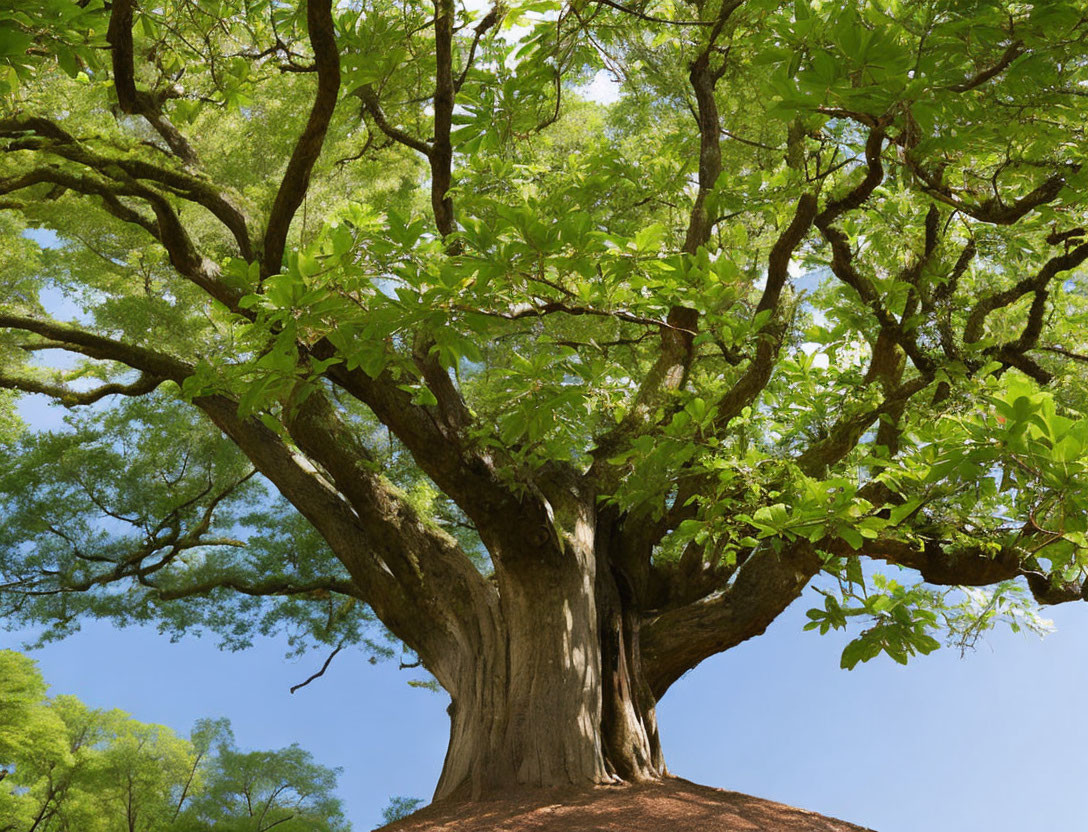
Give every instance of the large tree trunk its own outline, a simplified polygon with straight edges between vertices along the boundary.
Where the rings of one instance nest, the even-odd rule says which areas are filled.
[[[563,786],[651,780],[666,773],[654,716],[654,700],[643,678],[638,655],[638,612],[614,571],[608,554],[598,550],[592,510],[582,510],[563,539],[527,546],[527,553],[496,559],[500,601],[493,630],[482,638],[482,650],[462,662],[452,686],[450,745],[434,799],[480,797],[516,786]]]

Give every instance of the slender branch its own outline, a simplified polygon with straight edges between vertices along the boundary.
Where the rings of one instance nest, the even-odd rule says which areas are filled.
[[[716,21],[692,20],[675,20],[648,15],[638,10],[622,5],[611,0],[594,0],[599,3],[641,20],[648,22],[672,25],[693,26],[714,26]]]
[[[709,239],[712,229],[705,203],[721,172],[720,121],[714,89],[725,63],[719,68],[712,68],[710,62],[711,51],[708,46],[693,62],[689,74],[689,81],[696,97],[700,144],[698,172],[698,189],[690,217],[683,250],[692,255]]]
[[[243,257],[252,258],[252,248],[245,214],[229,196],[199,174],[155,164],[129,155],[107,156],[91,150],[55,122],[41,117],[17,117],[0,119],[0,137],[14,139],[8,143],[8,149],[20,148],[34,150],[64,158],[86,167],[100,175],[108,176],[123,184],[131,180],[148,180],[167,188],[173,193],[205,208],[224,224],[233,236]]]
[[[782,323],[770,320],[759,333],[755,352],[745,372],[722,397],[718,402],[715,429],[719,433],[725,430],[731,420],[754,401],[769,381],[778,355],[785,328]],[[792,220],[776,241],[769,254],[766,286],[754,314],[769,311],[773,316],[777,311],[781,294],[789,275],[789,263],[793,254],[811,227],[816,216],[818,204],[815,196],[805,193],[798,201]]]
[[[694,335],[693,331],[672,323],[642,316],[623,310],[610,310],[584,306],[578,306],[554,301],[535,306],[526,304],[515,305],[509,310],[491,310],[457,305],[452,308],[461,311],[509,320],[518,320],[526,318],[536,318],[558,313],[574,316],[589,316],[613,318],[627,322],[651,327],[672,329],[684,334]]]
[[[1053,278],[1062,272],[1076,267],[1088,259],[1088,242],[1070,251],[1052,258],[1035,274],[1019,281],[1012,287],[985,297],[978,301],[969,314],[964,330],[964,342],[975,343],[981,339],[986,319],[992,312],[1015,303],[1019,298],[1031,292],[1042,293]],[[1029,323],[1029,328],[1017,343],[1023,349],[1033,343],[1032,335],[1037,338],[1041,327],[1041,321]]]
[[[434,24],[436,72],[433,104],[434,112],[434,137],[429,158],[431,169],[431,199],[432,209],[439,233],[444,239],[455,231],[452,199],[447,195],[452,183],[452,165],[453,155],[451,138],[452,118],[455,103],[456,89],[453,66],[454,5],[453,0],[434,0],[435,16]]]
[[[872,194],[875,189],[883,180],[885,172],[883,167],[882,154],[883,144],[886,137],[885,126],[883,120],[879,119],[867,137],[864,150],[865,168],[866,172],[861,182],[840,198],[829,201],[816,220],[818,226],[828,225],[847,212],[859,208]]]
[[[117,181],[106,180],[87,174],[77,176],[52,165],[34,169],[20,176],[0,180],[0,195],[44,183],[51,183],[83,194],[100,197],[105,210],[118,218],[141,227],[164,247],[172,266],[184,277],[230,309],[236,309],[241,293],[225,285],[219,278],[219,266],[201,255],[165,194],[121,173]],[[154,220],[120,201],[122,196],[135,197],[143,201],[152,209]]]
[[[360,597],[360,591],[353,582],[334,578],[319,578],[300,583],[293,582],[288,579],[269,579],[259,582],[248,582],[230,578],[217,578],[182,587],[163,588],[153,584],[146,584],[156,592],[156,598],[162,601],[169,601],[198,596],[206,596],[217,590],[225,589],[245,595],[256,597],[295,596],[311,596],[317,593],[334,592],[353,597]]]
[[[771,151],[780,151],[782,148],[769,145],[742,137],[730,131],[723,128],[720,133],[727,138],[740,142],[745,145]]]
[[[30,379],[20,379],[0,374],[0,388],[16,390],[26,393],[41,394],[57,400],[68,407],[90,405],[109,395],[139,396],[148,394],[157,388],[165,379],[143,374],[136,382],[129,384],[111,383],[100,386],[92,390],[80,392],[65,386],[45,383]]]
[[[872,281],[860,273],[853,262],[853,253],[846,234],[832,223],[842,215],[860,207],[883,180],[884,170],[881,156],[884,138],[884,127],[878,126],[871,131],[866,143],[866,175],[858,185],[842,198],[830,202],[813,221],[832,249],[831,270],[842,282],[854,289],[876,318],[885,336],[900,346],[923,375],[930,375],[935,369],[934,360],[924,353],[915,339],[904,329],[904,323],[898,320],[888,311]],[[931,243],[927,235],[927,247]]]
[[[1088,355],[1071,351],[1062,347],[1052,346],[1040,346],[1036,349],[1064,356],[1081,363],[1088,363]]]
[[[371,85],[364,85],[354,92],[361,100],[365,108],[380,131],[394,141],[412,149],[429,158],[432,151],[431,145],[392,125],[388,120]]]
[[[473,64],[478,45],[483,35],[498,24],[503,13],[501,5],[495,5],[474,29],[474,34],[467,58],[461,72],[454,83],[454,91],[459,92],[462,87]]]
[[[860,207],[883,179],[881,152],[884,134],[882,128],[878,127],[871,132],[866,144],[866,174],[862,181],[842,197],[831,201],[819,213],[816,197],[806,193],[800,198],[791,222],[778,238],[769,254],[766,284],[755,314],[770,312],[773,316],[777,311],[781,294],[789,275],[789,264],[794,252],[814,223],[823,231],[830,227],[830,223],[844,212]],[[718,403],[715,428],[719,433],[746,407],[753,403],[770,379],[784,334],[784,325],[772,320],[767,323],[759,334],[755,352],[746,371]]]
[[[84,175],[78,176],[53,166],[46,166],[33,169],[19,176],[4,178],[0,178],[0,194],[6,194],[45,183],[52,184],[85,195],[99,197],[102,201],[102,207],[109,213],[125,222],[139,226],[158,241],[159,231],[156,221],[122,203],[119,197],[135,195],[131,190],[94,176]]]
[[[0,328],[15,329],[33,333],[60,345],[64,349],[94,358],[119,362],[140,371],[151,378],[168,379],[180,384],[193,372],[191,366],[180,360],[169,355],[88,332],[73,326],[36,318],[0,312]]]
[[[1024,51],[1023,41],[1015,40],[1007,48],[1003,54],[995,64],[980,71],[970,78],[957,84],[949,85],[946,89],[956,92],[966,92],[981,86],[1001,73],[1011,65]]]
[[[336,656],[344,647],[344,643],[340,642],[327,658],[320,669],[309,677],[304,681],[291,687],[289,692],[292,694],[324,675],[333,660]]]

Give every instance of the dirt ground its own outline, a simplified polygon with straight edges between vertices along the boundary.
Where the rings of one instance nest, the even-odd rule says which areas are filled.
[[[382,829],[387,832],[757,832],[874,832],[863,827],[743,794],[705,787],[675,777],[661,783],[600,788],[575,792],[529,792],[513,794],[504,799],[470,803],[433,805]]]

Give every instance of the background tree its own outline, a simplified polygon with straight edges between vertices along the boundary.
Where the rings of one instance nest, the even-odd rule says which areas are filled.
[[[424,803],[423,799],[415,798],[409,798],[401,796],[396,796],[391,798],[389,803],[382,811],[382,817],[386,825],[390,824],[408,816]]]
[[[46,686],[32,660],[12,651],[0,651],[4,696],[0,701],[0,764],[7,773],[0,783],[0,830],[11,832],[201,832],[216,829],[258,832],[274,827],[290,832],[345,832],[349,829],[338,800],[333,797],[337,772],[313,763],[309,754],[295,746],[278,751],[245,753],[235,748],[228,720],[200,721],[188,741],[167,728],[138,722],[122,712],[90,709],[73,696],[45,697]]]
[[[220,727],[214,755],[203,769],[204,785],[179,817],[179,830],[221,830],[244,832],[263,832],[274,827],[289,832],[320,832],[349,829],[343,818],[339,801],[331,795],[335,789],[337,772],[315,764],[309,754],[296,746],[274,752],[243,752],[235,748],[228,724]]]
[[[451,693],[451,741],[436,795],[479,794],[516,782],[537,785],[653,779],[665,773],[653,708],[677,678],[703,660],[758,634],[814,581],[826,600],[809,625],[824,631],[862,622],[842,664],[933,651],[942,632],[963,645],[1000,619],[1031,625],[1034,606],[1083,598],[1086,519],[1083,311],[1085,7],[1075,0],[806,3],[741,0],[648,4],[535,2],[475,10],[451,2],[273,2],[89,0],[40,17],[6,5],[4,168],[3,388],[50,396],[77,411],[67,431],[11,441],[0,538],[9,622],[45,622],[60,636],[85,614],[218,630],[230,645],[285,626],[302,645],[382,640],[375,618]],[[624,81],[620,101],[606,108],[578,97],[602,67]]]

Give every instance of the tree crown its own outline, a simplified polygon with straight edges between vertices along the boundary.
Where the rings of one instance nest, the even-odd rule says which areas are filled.
[[[50,397],[75,411],[64,432],[23,433],[0,411],[12,463],[1,479],[0,567],[9,621],[48,621],[61,633],[83,614],[216,628],[230,645],[286,625],[305,643],[380,642],[376,616],[446,683],[442,655],[525,547],[576,546],[583,502],[621,519],[627,574],[644,618],[644,653],[656,695],[693,663],[758,632],[813,579],[825,597],[810,626],[826,631],[857,617],[869,622],[842,654],[845,667],[885,652],[897,661],[936,648],[942,630],[966,645],[997,619],[1037,627],[1033,604],[1081,599],[1088,541],[1088,422],[1084,416],[1085,104],[1085,11],[1081,2],[863,2],[517,3],[485,9],[393,2],[60,2],[32,11],[4,3],[1,230],[9,256],[0,274],[0,387]],[[684,623],[724,603],[738,624],[695,646]],[[593,100],[590,81],[618,78],[616,102]],[[883,575],[863,566],[863,557],[914,571]]]

